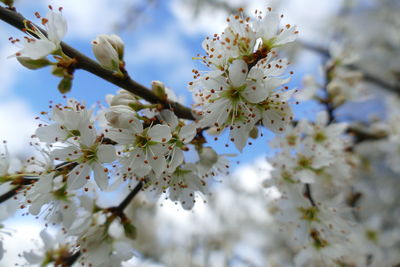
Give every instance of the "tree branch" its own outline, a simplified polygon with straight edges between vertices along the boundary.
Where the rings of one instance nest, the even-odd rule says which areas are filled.
[[[68,56],[77,60],[76,68],[85,70],[105,80],[138,96],[151,103],[157,104],[161,104],[166,108],[172,109],[177,116],[183,119],[195,120],[190,109],[176,102],[161,99],[154,94],[150,89],[142,85],[131,79],[128,75],[125,77],[118,77],[114,75],[112,71],[107,70],[102,67],[96,62],[62,41],[61,45],[63,52]],[[0,19],[20,30],[25,28],[24,22],[25,19],[21,14],[6,8],[0,6]],[[47,33],[44,30],[43,33]]]

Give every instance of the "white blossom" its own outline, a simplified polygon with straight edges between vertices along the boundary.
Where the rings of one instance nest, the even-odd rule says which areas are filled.
[[[65,35],[67,31],[67,23],[61,14],[61,12],[57,13],[50,9],[45,18],[42,18],[42,23],[45,27],[47,32],[47,36],[40,31],[34,24],[30,23],[26,24],[26,31],[29,36],[24,38],[24,43],[22,49],[15,54],[15,56],[29,58],[35,60],[45,57],[50,54],[57,53],[60,48],[60,44]]]

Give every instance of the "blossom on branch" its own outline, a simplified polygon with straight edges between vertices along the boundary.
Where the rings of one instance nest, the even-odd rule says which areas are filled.
[[[59,13],[52,10],[50,5],[50,10],[44,19],[38,13],[34,14],[38,17],[36,18],[41,18],[41,23],[45,28],[47,32],[46,36],[39,28],[29,21],[25,21],[25,32],[29,35],[24,37],[24,43],[20,51],[17,52],[14,56],[25,58],[29,58],[33,60],[37,60],[45,57],[51,54],[60,54],[60,44],[65,35],[67,31],[67,22],[61,14],[62,8],[59,8]],[[19,39],[13,39],[9,39],[14,43],[19,43]]]

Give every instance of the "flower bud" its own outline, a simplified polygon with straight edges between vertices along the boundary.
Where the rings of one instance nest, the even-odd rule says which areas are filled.
[[[109,39],[107,35],[100,35],[93,41],[92,42],[92,49],[95,56],[99,63],[106,69],[113,71],[119,71],[119,65],[120,61],[117,50],[111,44],[108,39]]]
[[[60,93],[64,94],[68,93],[71,89],[72,85],[72,78],[70,77],[64,77],[60,82],[58,86],[58,89]]]
[[[249,133],[249,137],[253,139],[257,139],[258,137],[258,132],[259,134],[258,127],[254,126]]]
[[[136,112],[135,112],[130,108],[127,106],[123,105],[119,105],[117,106],[111,106],[105,114],[105,117],[111,126],[118,128],[129,128],[130,124],[130,121],[136,116]]]
[[[152,84],[152,90],[156,96],[162,99],[166,99],[167,97],[164,83],[163,83],[160,81],[152,81],[151,86]]]
[[[124,52],[124,43],[122,39],[118,36],[114,34],[110,35],[105,35],[105,36],[110,44],[112,45],[115,50],[116,50],[120,60],[122,61],[123,60]]]
[[[111,98],[110,105],[111,106],[124,105],[128,105],[136,101],[136,97],[131,94],[117,94]]]

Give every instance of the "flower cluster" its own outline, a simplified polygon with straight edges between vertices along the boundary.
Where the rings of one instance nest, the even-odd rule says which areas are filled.
[[[285,73],[286,69],[289,64],[288,60],[278,58],[275,49],[296,39],[297,32],[296,27],[288,24],[280,29],[281,16],[269,9],[263,17],[261,12],[256,13],[257,17],[255,21],[240,15],[228,17],[228,26],[221,35],[216,35],[212,38],[208,38],[202,43],[207,55],[201,57],[204,64],[212,70],[201,75],[199,71],[194,70],[196,80],[190,83],[189,88],[193,91],[195,106],[198,110],[197,114],[200,118],[199,127],[214,127],[217,132],[221,132],[226,128],[230,129],[231,139],[239,150],[243,149],[250,132],[260,120],[266,127],[276,133],[283,132],[292,119],[292,112],[288,102],[294,92],[284,85],[291,79]]]
[[[345,131],[348,126],[344,123],[328,123],[328,117],[326,112],[319,112],[314,124],[302,119],[295,127],[290,127],[283,136],[278,136],[271,142],[271,146],[279,149],[279,153],[269,160],[274,168],[270,179],[265,181],[265,186],[275,188],[279,193],[279,197],[270,203],[277,220],[282,221],[281,228],[292,233],[296,251],[305,250],[298,255],[298,261],[305,261],[301,265],[308,262],[307,258],[316,258],[310,255],[316,251],[323,254],[326,262],[345,261],[343,252],[332,254],[332,248],[345,248],[349,246],[348,236],[350,232],[352,217],[349,209],[340,203],[345,196],[346,188],[351,184],[352,174],[352,168],[357,162],[350,153],[345,151],[351,140],[345,138]]]
[[[226,159],[224,166],[216,171],[212,171],[225,157],[216,155],[215,159],[209,158],[209,162],[202,161],[201,152],[207,149],[201,146],[195,146],[197,131],[195,124],[186,124],[183,120],[179,120],[171,110],[166,109],[158,111],[152,106],[138,101],[130,94],[125,91],[108,98],[112,106],[104,114],[108,126],[105,130],[104,135],[118,144],[118,159],[119,163],[117,174],[122,180],[131,179],[145,182],[147,187],[158,194],[166,193],[171,200],[180,202],[184,208],[189,209],[193,207],[196,192],[205,193],[207,173],[212,172],[211,177],[225,172],[228,166]],[[198,149],[199,159],[196,163],[185,162],[185,153],[191,149]]]

